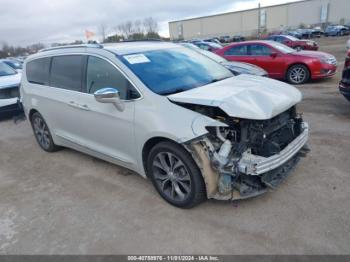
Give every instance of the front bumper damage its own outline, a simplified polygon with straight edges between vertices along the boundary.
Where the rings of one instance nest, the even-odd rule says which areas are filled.
[[[309,134],[309,128],[307,124],[303,122],[303,132],[293,141],[285,148],[278,154],[272,156],[267,158],[255,155],[248,152],[244,152],[241,159],[238,164],[238,171],[247,175],[261,175],[274,169],[284,164],[294,156],[301,150],[308,140]]]
[[[307,144],[309,133],[309,128],[307,123],[303,122],[301,124],[302,129],[300,134],[282,150],[277,154],[267,157],[265,157],[253,154],[249,149],[242,153],[239,159],[230,159],[229,164],[222,166],[215,163],[211,149],[210,141],[205,137],[196,140],[186,145],[188,149],[192,154],[194,158],[201,170],[206,186],[208,198],[223,200],[235,200],[248,198],[257,196],[274,189],[289,175],[300,159],[300,157],[304,157],[309,151]]]

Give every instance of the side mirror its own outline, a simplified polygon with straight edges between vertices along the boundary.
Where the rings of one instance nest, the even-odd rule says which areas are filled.
[[[275,52],[273,52],[269,55],[273,58],[275,58],[279,55]]]
[[[120,98],[120,94],[118,90],[114,88],[106,87],[95,92],[94,94],[95,100],[101,103],[110,103],[114,104],[116,108],[120,111],[123,111],[125,107],[124,103],[122,102]]]

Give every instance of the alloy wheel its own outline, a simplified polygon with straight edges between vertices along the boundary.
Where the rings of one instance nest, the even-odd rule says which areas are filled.
[[[290,78],[295,84],[299,84],[304,82],[307,76],[307,73],[305,69],[301,67],[294,67],[290,72]]]
[[[45,149],[49,149],[51,141],[50,140],[50,135],[49,130],[46,124],[43,120],[43,119],[39,117],[35,117],[33,121],[33,127],[35,135],[39,144]]]
[[[161,152],[156,155],[152,164],[153,168],[153,172],[155,181],[159,189],[169,198],[175,201],[182,201],[188,198],[191,193],[191,179],[188,171],[186,167],[182,161],[175,155],[169,152]]]

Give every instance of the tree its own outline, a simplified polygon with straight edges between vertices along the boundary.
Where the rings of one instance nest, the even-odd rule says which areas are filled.
[[[109,36],[105,39],[104,43],[110,43],[121,42],[119,41],[124,40],[124,37],[122,35],[114,34],[116,35]]]
[[[146,34],[145,37],[147,39],[161,39],[160,35],[158,33],[154,32],[150,32]]]
[[[43,44],[39,43],[28,46],[24,48],[24,47],[17,46],[13,46],[6,43],[3,43],[0,50],[0,58],[13,57],[22,56],[37,52],[45,47]]]
[[[158,31],[158,25],[157,21],[153,18],[152,17],[148,17],[143,20],[143,25],[145,29],[146,33],[157,33]]]
[[[127,22],[121,24],[117,27],[118,29],[122,34],[125,38],[130,38],[128,37],[132,34],[133,28],[133,23],[131,21],[127,21]]]
[[[27,48],[30,54],[31,53],[36,53],[40,50],[45,48],[45,45],[41,43],[37,43],[32,45],[31,45],[27,47]]]
[[[135,22],[134,20],[133,31],[134,33],[139,34],[144,34],[144,28],[141,20],[136,20]]]

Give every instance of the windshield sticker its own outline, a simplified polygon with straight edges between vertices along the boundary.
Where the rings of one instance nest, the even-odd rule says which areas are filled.
[[[123,57],[129,62],[127,63],[132,64],[147,63],[152,62],[143,54],[135,54],[131,55],[127,55]]]

